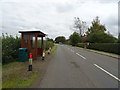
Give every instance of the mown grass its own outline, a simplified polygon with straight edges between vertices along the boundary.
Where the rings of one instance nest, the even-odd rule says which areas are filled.
[[[57,47],[57,45],[54,45],[54,46],[51,51],[51,53],[54,53],[56,51]]]
[[[3,80],[4,85],[3,83],[3,88],[22,88],[20,87],[24,88],[22,87],[27,87],[31,85],[31,84],[37,76],[37,74],[32,74],[34,75],[29,76],[27,80],[24,80],[22,76],[20,76],[17,74],[12,76],[14,76],[15,77],[11,77],[15,79],[4,81]]]
[[[30,86],[35,79],[40,74],[38,72],[34,71],[31,72],[27,70],[28,68],[28,62],[14,62],[3,66],[2,71],[3,71],[2,80],[2,88],[17,88],[26,87]]]
[[[32,71],[28,71],[28,62],[14,62],[4,65],[3,65],[2,70],[3,74],[2,72],[2,88],[24,88],[28,87],[34,83],[34,82],[37,78],[41,76],[41,72],[42,70],[40,71],[39,69],[40,64],[40,60],[36,61],[34,62],[34,61],[33,62],[34,66],[33,67],[34,70]],[[49,55],[55,52],[57,48],[57,47],[55,44],[51,50],[51,53]],[[35,62],[36,62],[37,62],[36,64]],[[39,64],[38,66],[37,64],[38,64]]]

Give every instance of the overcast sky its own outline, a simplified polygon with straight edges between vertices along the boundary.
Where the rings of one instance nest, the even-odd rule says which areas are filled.
[[[45,33],[48,34],[49,37],[54,39],[57,36],[66,36],[67,39],[73,31],[70,28],[73,24],[74,17],[79,17],[81,21],[86,21],[88,26],[92,25],[91,24],[91,23],[96,16],[99,16],[100,19],[102,24],[105,24],[106,28],[110,31],[110,33],[117,37],[118,33],[118,1],[120,0],[1,0],[0,3],[0,31],[1,29],[3,33],[6,33],[14,35],[19,35],[18,32],[20,30],[40,30]]]

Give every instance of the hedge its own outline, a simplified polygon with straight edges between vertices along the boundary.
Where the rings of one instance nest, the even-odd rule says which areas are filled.
[[[2,39],[2,64],[5,64],[16,61],[18,60],[18,56],[20,45],[21,39],[20,38],[16,36],[17,37],[10,36],[12,35],[9,36],[6,34],[7,35],[3,34]],[[51,41],[44,41],[44,44],[45,50],[48,50],[50,46],[52,48],[54,45],[55,44]],[[40,47],[41,47],[40,44],[41,46],[41,41],[38,42]]]
[[[12,35],[8,36],[7,34],[5,35],[3,35],[2,40],[2,64],[6,64],[17,60],[18,56],[18,51],[19,53],[18,49],[20,46],[20,38],[16,36],[17,37],[10,36]]]
[[[54,45],[53,41],[44,41],[44,44],[45,50],[48,50],[50,46],[52,48]]]
[[[50,41],[44,40],[44,46],[45,50],[48,50],[50,46],[52,48],[54,46],[54,42],[52,41]],[[38,45],[39,43],[38,48],[41,48],[41,40],[39,40],[38,43]]]
[[[77,46],[80,47],[84,48],[85,47],[85,43],[77,43]]]
[[[87,48],[90,49],[98,50],[111,53],[119,54],[120,56],[120,43],[90,43]]]

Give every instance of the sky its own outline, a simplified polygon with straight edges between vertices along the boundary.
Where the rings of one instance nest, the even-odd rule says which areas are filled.
[[[20,36],[21,35],[17,32],[23,30],[39,30],[47,34],[49,38],[53,38],[54,39],[58,36],[65,36],[66,38],[70,38],[69,37],[73,32],[72,28],[74,23],[74,17],[79,17],[81,21],[86,21],[88,27],[92,26],[91,25],[91,23],[96,16],[100,16],[99,17],[101,24],[105,25],[107,29],[113,36],[117,37],[118,35],[118,4],[119,0],[0,0],[0,32],[7,33],[12,35],[16,35]]]

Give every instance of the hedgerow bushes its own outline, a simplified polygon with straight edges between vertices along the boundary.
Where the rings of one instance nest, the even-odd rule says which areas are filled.
[[[2,62],[2,38],[0,36],[0,66]]]
[[[17,37],[10,36],[12,35],[4,34],[2,36],[2,64],[6,64],[17,60],[18,56],[18,48],[20,48],[20,38],[16,36]]]
[[[77,43],[77,46],[80,47],[84,48],[85,47],[85,43]]]
[[[44,40],[44,46],[45,50],[48,50],[51,46],[51,49],[54,45],[54,42],[52,41]],[[41,48],[41,40],[39,40],[38,43],[38,48]]]
[[[89,49],[93,49],[107,52],[118,54],[120,55],[119,48],[120,50],[120,43],[90,43],[88,47]]]
[[[16,36],[16,37],[11,36],[13,35],[3,34],[2,37],[2,64],[5,64],[19,60],[18,59],[19,50],[20,46],[21,40],[20,38]],[[48,50],[50,46],[52,48],[54,45],[53,41],[49,41],[45,40],[44,42],[44,46],[45,50]],[[39,49],[41,46],[41,41],[39,41],[38,43],[39,45]]]
[[[46,41],[48,40],[44,41],[44,44],[45,50],[48,50],[50,46],[52,48],[54,45],[55,44],[51,41]]]
[[[77,46],[80,47],[84,48],[85,46],[85,44],[88,49],[92,49],[106,52],[118,54],[120,55],[120,43],[89,43],[88,45],[84,43],[78,43]]]

